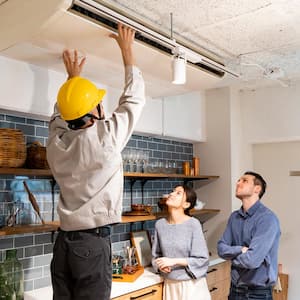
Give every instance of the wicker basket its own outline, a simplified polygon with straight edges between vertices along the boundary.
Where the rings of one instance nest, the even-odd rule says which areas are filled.
[[[28,168],[35,169],[49,169],[49,167],[46,156],[46,147],[42,146],[41,142],[36,141],[27,146],[27,156],[26,165]]]
[[[16,129],[4,128],[0,128],[0,167],[15,167],[15,168],[23,166],[25,162],[26,158],[26,146],[23,134],[21,130]]]

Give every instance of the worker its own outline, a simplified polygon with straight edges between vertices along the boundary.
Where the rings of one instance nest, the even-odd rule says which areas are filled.
[[[118,23],[118,34],[109,35],[118,43],[122,55],[125,72],[125,86],[117,107],[110,117],[105,118],[102,103],[105,91],[96,87],[92,82],[79,76],[85,63],[85,58],[79,59],[77,51],[72,52],[68,50],[63,52],[63,59],[68,76],[68,80],[62,85],[58,93],[55,111],[51,118],[49,126],[49,137],[47,145],[47,158],[52,173],[60,188],[60,195],[57,208],[60,224],[60,228],[55,242],[51,264],[51,274],[54,300],[75,300],[79,299],[92,300],[110,300],[112,274],[110,233],[112,224],[121,222],[123,186],[123,172],[121,152],[130,138],[145,103],[144,83],[141,72],[136,66],[132,46],[134,40],[135,30]]]

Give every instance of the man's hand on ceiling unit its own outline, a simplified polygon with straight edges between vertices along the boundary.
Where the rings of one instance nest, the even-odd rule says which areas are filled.
[[[127,26],[120,23],[118,25],[118,35],[113,33],[109,35],[111,36],[110,37],[115,39],[117,42],[121,50],[124,65],[126,66],[133,65],[135,64],[135,60],[133,55],[132,46],[134,39],[135,34],[135,30]]]

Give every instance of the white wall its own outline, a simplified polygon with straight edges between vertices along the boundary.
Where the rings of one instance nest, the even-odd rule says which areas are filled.
[[[300,141],[300,84],[288,88],[276,87],[240,92],[236,90],[227,88],[211,90],[206,92],[207,142],[195,145],[195,152],[200,158],[200,174],[220,175],[220,179],[208,185],[197,189],[197,194],[202,201],[206,202],[208,208],[221,208],[221,213],[204,224],[204,228],[208,230],[207,237],[210,250],[214,249],[217,241],[224,229],[231,211],[240,207],[240,202],[234,196],[235,182],[244,171],[252,169],[261,173],[267,180],[269,187],[263,201],[278,214],[281,223],[282,233],[279,254],[279,260],[283,265],[283,270],[290,275],[289,290],[289,300],[298,300],[299,296],[297,281],[300,276],[299,272],[300,266],[300,260],[296,253],[300,245],[297,237],[299,224],[296,213],[300,210],[300,205],[298,193],[300,177],[288,177],[288,170],[300,170],[299,144],[289,141]]]
[[[240,200],[234,197],[235,193],[235,184],[240,176],[247,170],[252,169],[252,149],[250,144],[244,143],[243,136],[242,119],[240,99],[239,91],[236,89],[229,89],[230,95],[230,129],[231,133],[230,137],[231,151],[231,175],[232,187],[231,185],[232,193],[232,199],[231,206],[233,211],[240,208],[241,204]]]
[[[207,142],[194,145],[194,154],[200,158],[200,175],[217,175],[221,177],[213,182],[200,188],[197,185],[197,181],[194,181],[198,197],[201,201],[206,202],[206,208],[218,209],[222,210],[219,214],[208,221],[204,224],[204,230],[208,230],[206,234],[209,249],[212,253],[216,251],[216,244],[222,233],[227,222],[231,209],[231,177],[230,130],[230,94],[228,89],[217,89],[205,92],[206,104],[206,121]]]
[[[298,285],[300,276],[300,262],[299,251],[300,245],[299,232],[300,224],[299,211],[300,205],[299,201],[300,187],[300,177],[293,177],[289,176],[289,170],[300,170],[300,142],[285,142],[283,143],[272,143],[256,145],[255,144],[253,154],[255,170],[262,174],[268,183],[267,191],[262,200],[268,207],[274,211],[280,220],[281,230],[281,236],[279,252],[279,263],[283,263],[283,272],[290,275],[289,282],[289,300],[299,300],[299,289]]]
[[[253,166],[256,171],[261,172],[268,182],[269,187],[263,201],[278,214],[281,223],[282,231],[282,235],[279,254],[279,259],[283,266],[284,271],[289,274],[290,278],[289,289],[289,300],[299,300],[299,293],[297,283],[300,277],[300,258],[297,254],[300,244],[298,236],[299,218],[297,213],[300,209],[300,205],[298,193],[300,177],[289,177],[289,170],[300,170],[300,158],[299,160],[300,147],[298,142],[288,142],[290,141],[300,141],[300,84],[288,88],[276,87],[244,92],[240,93],[241,103],[242,127],[243,133],[242,143],[252,146],[252,157],[246,155],[245,158],[249,164],[253,161]]]
[[[251,143],[260,142],[266,142],[300,140],[300,103],[299,99],[300,95],[300,83],[291,87],[284,88],[282,87],[273,87],[244,92],[241,93],[241,102],[243,122],[243,134],[247,141]]]

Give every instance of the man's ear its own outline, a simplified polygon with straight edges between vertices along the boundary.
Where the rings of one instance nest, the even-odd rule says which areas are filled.
[[[261,193],[262,187],[260,185],[255,185],[255,191],[259,196],[260,191]]]

